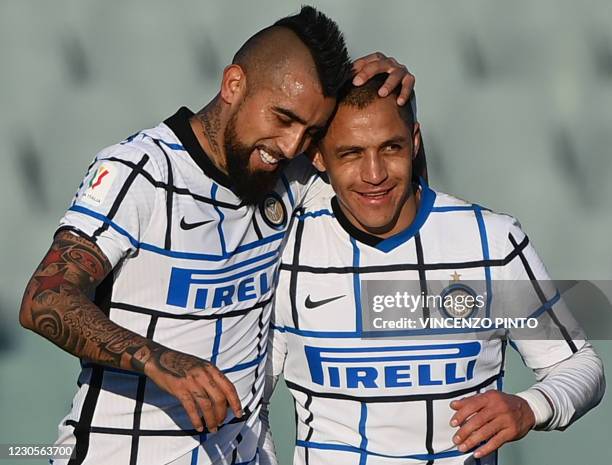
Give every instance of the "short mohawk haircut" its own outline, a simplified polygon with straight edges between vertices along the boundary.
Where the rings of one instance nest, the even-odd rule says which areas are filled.
[[[338,92],[337,98],[338,104],[363,109],[370,105],[373,101],[379,98],[378,91],[383,85],[388,77],[388,73],[381,73],[372,77],[364,84],[360,86],[355,86],[351,81],[347,81]],[[413,106],[414,102],[414,91],[412,91],[409,98],[409,103],[403,106],[397,106],[397,110],[408,127],[412,129],[416,120],[416,117]],[[390,96],[396,97],[400,94],[401,87],[397,86],[391,91]]]
[[[273,25],[287,28],[294,32],[307,47],[312,55],[325,97],[335,97],[339,90],[352,75],[352,66],[343,36],[336,23],[324,14],[310,6],[303,6],[298,14],[280,19]]]

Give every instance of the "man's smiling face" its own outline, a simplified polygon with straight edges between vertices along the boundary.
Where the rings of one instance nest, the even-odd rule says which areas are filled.
[[[315,158],[315,164],[318,168],[326,170],[343,212],[356,227],[370,234],[387,237],[408,227],[414,216],[416,204],[409,199],[413,195],[412,182],[412,161],[417,151],[420,138],[418,123],[408,124],[399,112],[394,96],[384,98],[376,97],[362,108],[357,106],[340,103],[326,134],[319,146],[319,152]]]
[[[284,163],[304,151],[308,146],[313,136],[323,129],[334,108],[335,98],[324,97],[320,84],[312,73],[298,68],[288,71],[277,82],[259,83],[247,93],[227,125],[224,136],[224,142],[228,171],[238,188],[244,188],[243,198],[258,197],[257,193],[264,194],[271,190]]]

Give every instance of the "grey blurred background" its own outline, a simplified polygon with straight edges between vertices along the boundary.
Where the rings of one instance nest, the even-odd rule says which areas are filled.
[[[612,279],[612,183],[612,11],[608,0],[536,0],[388,1],[384,2],[336,0],[312,2],[340,23],[354,58],[378,50],[398,58],[416,75],[420,119],[424,133],[432,186],[518,217],[555,279]],[[96,151],[141,129],[153,126],[184,104],[196,111],[216,93],[222,68],[248,36],[282,16],[299,11],[299,1],[231,1],[132,2],[3,0],[0,4],[0,212],[3,226],[0,253],[0,443],[53,442],[57,424],[68,408],[75,389],[78,361],[17,325],[18,308],[25,283],[50,244],[51,236]],[[600,406],[565,432],[531,433],[522,441],[503,447],[501,463],[528,465],[589,463],[595,465],[612,464],[609,424],[612,417],[612,402],[607,395]],[[273,429],[283,464],[290,464],[294,438],[292,409],[286,389],[279,389],[273,407]],[[533,381],[516,354],[510,353],[505,390],[515,393]],[[594,341],[608,372],[612,374],[612,341]]]

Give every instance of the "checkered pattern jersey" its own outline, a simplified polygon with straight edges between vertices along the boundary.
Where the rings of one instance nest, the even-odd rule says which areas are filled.
[[[271,374],[283,374],[295,402],[297,433],[294,461],[295,465],[321,465],[325,464],[362,465],[433,464],[448,465],[497,463],[496,454],[476,461],[457,450],[451,439],[456,430],[448,425],[453,412],[449,405],[453,399],[502,387],[506,341],[519,351],[528,367],[546,367],[566,359],[585,343],[568,328],[573,320],[557,294],[547,290],[548,274],[527,237],[513,218],[435,191],[422,184],[420,209],[409,229],[382,241],[351,228],[334,198],[321,199],[298,213],[283,254],[271,334]],[[385,338],[367,336],[362,327],[362,285],[365,280],[407,280],[418,283],[424,294],[430,292],[433,280],[450,283],[459,276],[462,281],[483,281],[491,291],[493,282],[507,280],[525,280],[529,305],[519,311],[524,316],[534,316],[556,328],[559,336],[553,340],[512,340],[512,335],[491,331],[478,337],[468,334],[435,339],[444,329],[399,330],[388,331]],[[494,295],[480,311],[482,316],[503,303]],[[433,316],[434,308],[419,308],[416,316]]]
[[[298,204],[312,179],[310,165],[305,159],[292,164],[283,174],[264,206],[247,206],[233,193],[229,179],[216,169],[201,148],[188,122],[193,113],[184,107],[157,127],[142,131],[124,141],[99,152],[59,226],[89,238],[98,245],[115,268],[96,291],[95,302],[115,323],[165,346],[212,361],[234,383],[246,414],[240,421],[229,414],[218,433],[196,433],[180,403],[142,375],[84,362],[70,412],[60,423],[58,444],[76,444],[76,454],[69,464],[165,464],[186,459],[190,464],[257,464],[258,413],[262,391],[264,362],[271,303],[280,257],[280,247],[294,208]]]

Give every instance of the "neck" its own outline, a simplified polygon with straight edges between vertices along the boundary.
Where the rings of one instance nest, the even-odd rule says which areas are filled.
[[[222,111],[219,96],[217,96],[193,116],[190,121],[191,126],[194,133],[203,150],[209,157],[215,166],[224,173],[227,174],[226,160],[223,148],[223,129],[225,125],[222,120]]]

